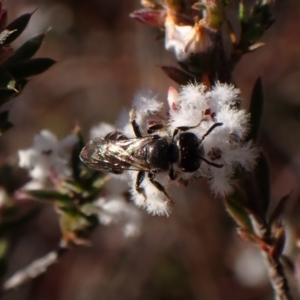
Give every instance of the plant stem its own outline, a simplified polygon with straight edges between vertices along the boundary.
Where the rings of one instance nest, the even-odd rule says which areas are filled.
[[[28,281],[39,276],[47,271],[49,267],[56,263],[61,256],[68,250],[67,245],[65,241],[61,241],[58,247],[54,250],[50,252],[43,257],[36,260],[23,269],[18,271],[14,274],[8,279],[4,282],[0,290],[0,295],[6,294],[8,292],[14,289],[19,287]]]

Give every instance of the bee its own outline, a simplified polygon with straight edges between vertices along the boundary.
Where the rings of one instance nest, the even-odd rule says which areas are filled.
[[[156,173],[167,172],[171,180],[175,180],[177,177],[174,171],[174,165],[176,165],[180,171],[189,173],[194,172],[200,168],[202,161],[212,166],[220,168],[224,165],[214,163],[208,160],[204,156],[204,150],[202,142],[216,127],[224,125],[221,123],[214,123],[200,139],[193,133],[188,131],[199,126],[201,122],[195,126],[181,126],[176,128],[171,136],[170,134],[163,135],[159,132],[165,126],[161,123],[150,126],[147,131],[147,135],[143,136],[141,128],[137,123],[135,119],[135,111],[131,109],[130,116],[130,121],[136,138],[129,138],[119,131],[115,131],[108,134],[104,137],[90,140],[80,153],[80,158],[87,166],[100,171],[121,174],[126,170],[138,171],[135,186],[137,192],[146,196],[141,185],[147,173],[151,183],[171,201],[170,198],[162,184],[155,180]]]

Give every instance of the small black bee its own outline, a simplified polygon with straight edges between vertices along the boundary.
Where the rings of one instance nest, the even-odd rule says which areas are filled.
[[[116,174],[120,174],[127,170],[133,170],[138,171],[136,182],[136,190],[146,197],[141,185],[147,172],[150,182],[171,201],[163,186],[155,179],[156,174],[162,172],[168,172],[170,179],[175,180],[176,176],[172,165],[177,164],[180,171],[189,173],[196,171],[200,167],[202,160],[208,164],[219,168],[223,166],[212,162],[204,158],[204,149],[202,143],[206,136],[210,134],[215,128],[222,125],[222,123],[216,123],[210,127],[200,140],[193,132],[186,132],[189,130],[198,127],[200,123],[195,126],[182,126],[175,129],[172,136],[168,135],[164,136],[157,133],[163,128],[163,124],[156,124],[148,128],[148,135],[143,136],[142,131],[135,119],[135,113],[133,109],[130,113],[130,119],[136,138],[129,138],[117,130],[108,134],[103,138],[90,140],[80,153],[80,159],[87,165],[92,168],[100,171],[109,172]]]

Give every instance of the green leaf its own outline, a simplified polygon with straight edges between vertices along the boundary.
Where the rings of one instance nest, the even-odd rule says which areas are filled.
[[[233,194],[227,197],[226,196],[225,202],[226,208],[228,212],[230,215],[241,228],[246,229],[252,231],[252,225],[247,208],[243,206],[241,202],[243,201],[242,196],[238,193],[237,189]]]
[[[80,210],[84,215],[89,216],[94,215],[98,215],[101,210],[101,208],[100,207],[95,205],[91,203],[85,203],[87,204],[83,204],[80,208]]]
[[[15,31],[9,35],[6,39],[4,43],[5,44],[9,44],[19,37],[26,27],[33,13],[26,13],[28,14],[24,14],[13,21],[5,28],[10,31]]]
[[[16,81],[15,88],[14,90],[6,89],[0,89],[0,106],[8,101],[13,98],[17,96],[23,89],[27,83],[28,81],[24,79],[21,79]]]
[[[18,79],[25,78],[42,73],[51,67],[55,62],[53,59],[47,58],[35,58],[33,59],[16,63],[10,63],[5,65],[6,67],[10,72],[13,76],[14,78]]]
[[[12,127],[13,125],[12,123],[8,121],[8,117],[9,113],[8,111],[2,111],[0,114],[0,135],[1,135],[6,131]]]
[[[263,104],[264,98],[263,93],[263,89],[262,85],[261,78],[258,78],[255,83],[252,93],[251,99],[250,110],[250,115],[251,113],[250,120],[251,130],[249,134],[247,139],[249,140],[254,139],[252,140],[257,140],[258,135],[260,126],[263,109]]]
[[[0,68],[0,89],[4,89],[11,90],[17,92],[17,91],[15,87],[15,83],[16,84],[15,80],[11,73],[9,72],[4,68]]]
[[[231,0],[222,0],[222,3],[225,7],[230,4]]]
[[[51,190],[29,190],[25,193],[32,197],[36,198],[40,200],[50,200],[57,201],[55,200],[68,201],[72,201],[72,198],[68,195],[61,193],[57,191]]]
[[[8,101],[16,95],[17,95],[17,92],[12,90],[10,90],[0,89],[0,106]]]
[[[0,259],[2,259],[6,256],[8,248],[8,241],[5,239],[1,238],[0,241]]]
[[[281,217],[285,209],[286,205],[292,194],[292,192],[290,192],[290,193],[281,198],[276,205],[273,210],[271,214],[270,215],[269,220],[268,222],[270,226]]]
[[[44,39],[45,35],[45,33],[42,33],[32,38],[25,42],[22,46],[17,49],[14,55],[9,58],[8,62],[16,62],[29,59],[33,56],[34,56],[37,51],[38,51]]]
[[[269,168],[268,161],[263,153],[259,153],[261,154],[257,160],[257,165],[255,169],[254,174],[261,198],[259,199],[259,203],[256,204],[259,206],[262,216],[265,216],[269,207],[270,199],[270,187]]]
[[[194,82],[195,80],[195,78],[187,73],[175,67],[169,66],[161,66],[161,69],[166,73],[168,77],[175,81],[177,83],[181,85],[185,85],[189,83],[190,82]]]
[[[78,141],[74,146],[72,150],[71,163],[72,172],[74,179],[80,182],[80,177],[82,165],[82,163],[79,157],[79,155],[81,151],[84,146],[84,142],[83,137],[80,131],[78,131],[77,134],[78,137]]]
[[[246,20],[245,6],[243,1],[240,1],[239,6],[239,18],[241,22],[245,22]]]

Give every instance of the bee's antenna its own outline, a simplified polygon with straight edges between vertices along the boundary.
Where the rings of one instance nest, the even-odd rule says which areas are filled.
[[[222,123],[216,123],[212,125],[202,137],[199,143],[200,145],[205,138],[207,136],[213,131],[216,127],[221,126],[224,124]]]
[[[208,164],[217,168],[221,168],[225,165],[221,164],[217,164],[210,161],[202,157],[200,157],[202,160]]]

